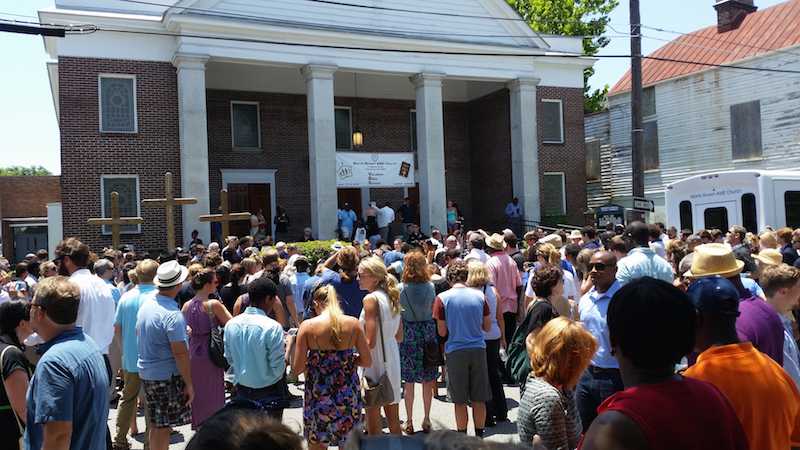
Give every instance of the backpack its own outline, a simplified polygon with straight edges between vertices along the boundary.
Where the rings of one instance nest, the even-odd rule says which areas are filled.
[[[507,351],[506,371],[514,382],[524,385],[525,381],[531,370],[530,362],[530,358],[527,352],[526,341],[528,334],[527,330],[529,329],[532,318],[533,304],[532,302],[522,323],[517,328],[508,346]]]

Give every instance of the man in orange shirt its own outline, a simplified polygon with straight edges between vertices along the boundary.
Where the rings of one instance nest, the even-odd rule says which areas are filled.
[[[696,342],[695,349],[700,352],[696,364],[687,369],[683,375],[712,383],[728,398],[741,423],[751,449],[768,450],[784,450],[800,446],[800,393],[789,375],[773,360],[753,347],[750,342],[740,342],[736,330],[736,321],[738,314],[739,293],[731,282],[721,277],[709,277],[697,280],[690,285],[687,293],[698,311]]]

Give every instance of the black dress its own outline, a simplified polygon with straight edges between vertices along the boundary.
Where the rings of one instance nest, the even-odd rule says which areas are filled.
[[[0,448],[5,449],[17,449],[21,435],[18,422],[14,412],[10,405],[10,401],[4,387],[0,391]],[[2,363],[2,379],[5,380],[17,370],[24,370],[29,380],[31,376],[32,369],[20,348],[16,346],[8,336],[2,335],[0,338],[0,353],[4,352]]]

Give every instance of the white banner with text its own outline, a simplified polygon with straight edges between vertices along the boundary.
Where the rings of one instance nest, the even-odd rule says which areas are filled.
[[[414,153],[385,152],[381,153],[355,152],[336,152],[337,168],[337,188],[371,188],[413,187],[415,183],[414,170]]]

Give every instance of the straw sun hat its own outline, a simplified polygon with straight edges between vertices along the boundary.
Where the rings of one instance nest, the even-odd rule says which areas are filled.
[[[719,276],[725,278],[733,277],[741,272],[744,266],[744,262],[736,259],[731,249],[723,244],[711,243],[698,246],[694,251],[691,269],[683,275],[688,278],[700,278],[714,276]]]

